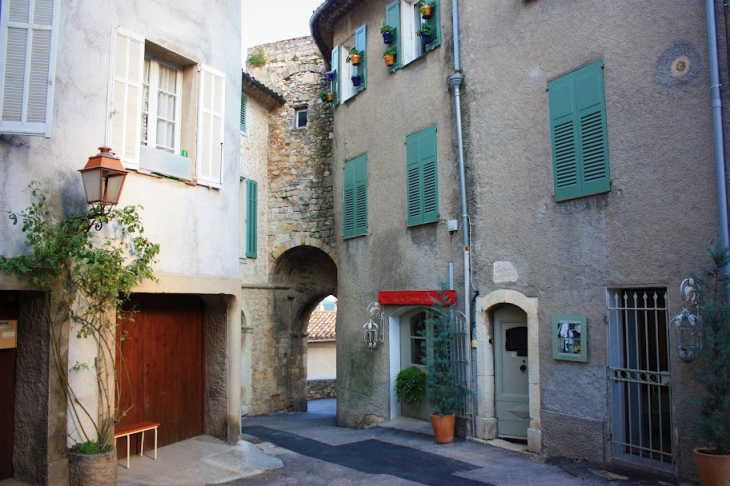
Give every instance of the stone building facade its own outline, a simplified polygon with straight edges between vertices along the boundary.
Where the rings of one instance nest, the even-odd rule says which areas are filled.
[[[259,246],[256,258],[241,257],[243,324],[243,412],[256,414],[284,410],[306,410],[306,324],[310,313],[323,298],[336,293],[337,283],[332,191],[331,142],[332,108],[318,98],[318,92],[326,87],[325,67],[322,58],[309,36],[253,47],[248,53],[262,53],[266,62],[261,66],[247,65],[247,75],[282,97],[285,102],[270,108],[250,107],[247,134],[242,134],[242,178],[254,173],[259,179]],[[306,124],[299,118],[306,109]]]

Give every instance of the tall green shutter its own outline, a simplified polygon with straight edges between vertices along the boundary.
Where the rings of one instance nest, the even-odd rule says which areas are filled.
[[[367,234],[367,156],[363,155],[346,162],[344,168],[344,193],[343,216],[343,236],[345,238]]]
[[[551,129],[551,141],[553,157],[553,177],[555,201],[561,201],[610,191],[610,173],[608,153],[607,128],[602,66],[600,60],[548,82]]]
[[[339,104],[339,67],[340,47],[335,45],[332,52],[331,63],[331,69],[333,73],[333,78],[331,84],[331,90],[334,95],[333,104]]]
[[[258,212],[257,203],[257,182],[249,179],[246,179],[246,203],[246,258],[257,258],[257,216]]]
[[[396,45],[397,53],[395,63],[387,68],[389,72],[393,72],[401,67],[401,48],[400,50],[401,43],[400,41],[401,37],[400,33],[401,29],[400,14],[400,0],[396,0],[386,6],[386,23],[395,28],[395,32],[393,36],[393,40],[392,44]]]
[[[440,17],[441,3],[437,1],[436,4],[436,8],[432,10],[432,15],[427,21],[431,28],[432,34],[432,41],[425,46],[426,53],[441,45],[441,40]]]
[[[355,48],[361,52],[362,52],[361,61],[357,68],[357,72],[361,77],[361,82],[360,86],[356,87],[356,92],[361,92],[366,88],[367,82],[367,46],[366,25],[363,25],[355,31]]]
[[[437,153],[436,126],[432,125],[406,137],[407,178],[407,225],[411,226],[438,221],[438,178]]]
[[[240,130],[245,132],[247,129],[247,100],[246,96],[242,95],[241,97],[240,118]]]

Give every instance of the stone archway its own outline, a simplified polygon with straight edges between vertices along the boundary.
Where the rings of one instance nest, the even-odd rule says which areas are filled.
[[[477,372],[478,394],[478,407],[476,419],[475,435],[482,439],[493,439],[497,437],[497,420],[495,410],[494,348],[491,337],[493,336],[493,311],[505,304],[512,304],[526,313],[528,332],[528,361],[529,375],[528,380],[530,425],[527,431],[528,450],[539,453],[542,445],[540,414],[540,383],[538,329],[538,305],[537,298],[530,298],[517,291],[503,289],[494,291],[476,299]]]
[[[328,295],[337,295],[337,271],[335,263],[329,254],[316,246],[304,245],[289,248],[277,255],[274,261],[268,295],[268,310],[264,326],[252,330],[257,336],[254,341],[252,375],[254,413],[267,413],[284,410],[293,411],[305,411],[307,406],[306,393],[306,327],[309,316],[319,302]],[[261,301],[256,305],[265,305]]]

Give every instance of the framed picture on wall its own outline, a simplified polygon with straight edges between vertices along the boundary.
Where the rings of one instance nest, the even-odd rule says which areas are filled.
[[[585,315],[552,315],[552,351],[553,359],[586,362],[587,360],[587,328]]]

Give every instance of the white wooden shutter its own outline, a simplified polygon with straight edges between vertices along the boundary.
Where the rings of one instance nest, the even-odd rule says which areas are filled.
[[[2,69],[2,84],[0,84],[0,132],[50,136],[53,107],[53,96],[58,30],[60,0],[2,0],[0,4],[0,69]]]
[[[143,96],[143,83],[145,39],[141,36],[118,28],[114,30],[110,60],[110,80],[108,102],[108,115],[106,143],[121,159],[126,168],[137,169],[139,166],[141,135],[141,115]]]
[[[196,167],[197,184],[218,188],[222,187],[222,157],[224,129],[223,121],[224,107],[224,87],[225,77],[223,73],[206,66],[200,66],[200,83],[198,118],[198,129]]]

